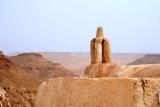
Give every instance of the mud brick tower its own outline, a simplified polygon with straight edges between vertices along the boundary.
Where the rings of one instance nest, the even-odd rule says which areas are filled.
[[[98,27],[97,30],[96,37],[91,40],[90,47],[90,57],[91,63],[90,65],[86,67],[85,72],[85,76],[92,77],[90,78],[99,77],[104,77],[108,76],[109,73],[113,71],[118,69],[119,68],[118,64],[117,64],[114,62],[112,62],[111,53],[110,45],[109,41],[105,38],[103,31],[103,28],[102,27]]]

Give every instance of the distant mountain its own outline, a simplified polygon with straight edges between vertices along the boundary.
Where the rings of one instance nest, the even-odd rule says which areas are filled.
[[[78,74],[78,75],[83,73],[86,66],[90,64],[90,57],[89,53],[82,53],[78,52],[73,53],[69,52],[41,52],[42,56],[49,60],[54,61],[61,63],[65,67],[71,71],[77,74]],[[126,65],[134,61],[139,58],[140,58],[145,55],[143,54],[115,54],[111,55],[113,56],[113,61],[115,61],[120,64],[125,65]]]
[[[122,54],[113,54],[112,56],[114,61],[120,64],[125,66],[126,65],[131,65],[124,68],[126,69],[122,69],[128,74],[124,74],[127,76],[127,75],[132,77],[159,77],[159,65],[151,65],[154,64],[159,64],[160,62],[160,54],[129,54],[126,53]],[[41,52],[41,55],[48,60],[50,60],[53,62],[55,61],[60,63],[65,66],[64,67],[77,74],[78,75],[82,74],[83,73],[86,66],[90,64],[90,58],[89,53],[81,53],[61,52]],[[150,65],[143,65],[145,64],[152,64]],[[138,65],[142,64],[142,66],[140,66]],[[153,70],[155,71],[153,74]],[[136,68],[140,67],[139,68],[139,69]],[[134,66],[135,65],[136,65],[138,66]]]
[[[133,65],[146,64],[160,64],[160,54],[149,54],[145,55],[141,57],[130,63],[129,64],[129,65]]]
[[[37,53],[21,53],[23,54],[19,54],[15,56],[10,57],[10,60],[29,74],[36,78],[37,79],[42,81],[50,79],[54,77],[69,77],[78,76],[76,75],[65,68],[61,65],[62,64],[52,62],[45,59],[41,54]]]
[[[139,65],[130,65],[122,67],[122,68],[121,72],[117,73],[114,74],[116,74],[120,75],[118,76],[127,77],[142,78],[160,78],[160,64],[143,64]]]
[[[4,52],[0,51],[0,55],[3,55],[3,53]]]
[[[73,52],[41,52],[41,55],[48,60],[52,61],[53,62],[57,62],[61,63],[64,67],[75,73],[79,75],[83,73],[86,66],[90,64],[90,57],[89,53],[75,52],[71,53]],[[114,61],[122,65],[126,65],[147,64],[155,64],[160,63],[160,54],[147,54],[131,53],[116,53],[112,55]],[[18,53],[13,53],[16,54]]]
[[[5,90],[9,98],[9,99],[11,106],[12,107],[24,107],[28,106],[29,107],[33,107],[34,105],[35,98],[36,94],[37,87],[39,86],[40,82],[32,77],[26,73],[21,69],[19,68],[13,63],[2,54],[4,53],[1,53],[0,56],[0,87]]]

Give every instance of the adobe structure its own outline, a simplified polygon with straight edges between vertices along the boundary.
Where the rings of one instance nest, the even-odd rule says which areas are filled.
[[[160,78],[153,78],[154,77],[160,77],[160,64],[156,65],[157,64],[147,65],[131,65],[121,66],[113,61],[111,57],[110,42],[104,37],[103,32],[103,27],[98,27],[97,32],[96,38],[91,40],[91,61],[90,65],[86,67],[85,72],[85,77],[69,77],[53,78],[46,82],[43,82],[39,87],[35,107],[160,107]],[[113,76],[119,76],[119,78],[113,78]],[[102,52],[101,53],[100,48],[102,48]],[[111,78],[105,78],[109,76]],[[152,78],[147,78],[151,76]]]
[[[91,63],[90,65],[86,67],[85,72],[85,76],[93,78],[96,77],[105,77],[110,75],[108,74],[112,74],[110,73],[116,70],[119,70],[120,68],[120,67],[117,63],[113,62],[112,63],[111,52],[110,45],[109,41],[105,38],[103,32],[103,28],[101,26],[97,28],[97,30],[96,37],[91,40],[90,47],[90,53]],[[102,51],[102,52],[100,51],[101,49]]]
[[[108,40],[104,37],[103,33],[103,29],[102,27],[98,27],[97,29],[96,38],[94,38],[91,40],[90,49],[91,60],[91,64],[97,64],[106,63],[110,63],[111,61],[111,57],[110,44]],[[100,45],[102,46],[102,56],[101,58]]]

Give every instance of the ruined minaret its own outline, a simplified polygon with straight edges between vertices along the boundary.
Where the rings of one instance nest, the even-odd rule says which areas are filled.
[[[88,66],[86,68],[84,72],[85,76],[91,78],[96,78],[107,77],[114,72],[120,70],[121,68],[116,62],[112,62],[111,53],[110,44],[109,42],[105,37],[103,32],[103,28],[101,27],[99,27],[97,28],[96,37],[91,40],[90,47],[91,64]]]
[[[105,38],[103,33],[103,29],[102,27],[98,27],[97,30],[96,37],[91,40],[90,48],[91,64],[97,64],[106,63],[110,63],[111,61],[111,54],[110,45],[109,41]],[[101,53],[100,51],[100,47],[102,51]]]

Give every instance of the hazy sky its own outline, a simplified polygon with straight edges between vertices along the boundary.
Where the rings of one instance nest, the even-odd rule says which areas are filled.
[[[145,53],[152,52],[156,52],[160,53],[160,0],[0,0],[0,50],[5,52],[26,51],[59,51],[84,52],[89,51],[89,45],[90,39],[94,37],[96,32],[96,28],[101,24],[104,28],[106,37],[109,39],[112,47],[112,52],[117,53],[132,52],[136,53],[137,52]]]

